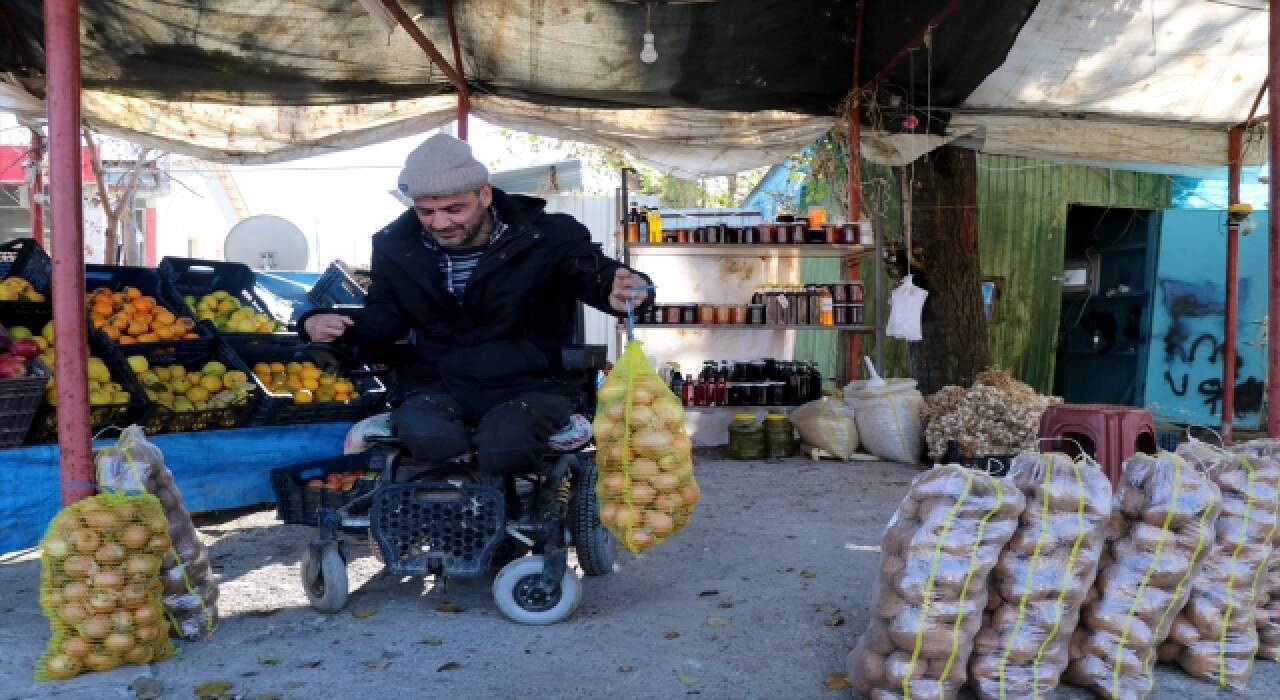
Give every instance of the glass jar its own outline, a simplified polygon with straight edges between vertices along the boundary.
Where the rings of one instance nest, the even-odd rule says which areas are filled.
[[[681,323],[686,324],[697,324],[697,304],[688,304],[681,307]]]
[[[763,325],[765,322],[765,308],[764,304],[752,304],[748,306],[748,322],[752,325]]]
[[[766,405],[775,406],[781,406],[786,404],[786,383],[781,381],[771,381],[766,384],[765,391]]]
[[[667,305],[663,307],[664,318],[663,322],[667,324],[680,324],[682,321],[682,315],[683,307],[679,305]]]
[[[735,416],[728,429],[728,447],[730,455],[736,459],[742,460],[763,459],[765,455],[765,435],[763,425],[750,413],[740,413]]]
[[[736,383],[729,383],[727,386],[728,394],[727,405],[732,406],[739,406],[746,405],[744,394],[743,385]]]
[[[731,307],[728,305],[720,305],[715,308],[715,322],[718,324],[722,324],[727,325],[733,322]]]
[[[749,314],[747,305],[735,305],[730,307],[731,315],[731,323],[738,325],[747,325]]]
[[[697,308],[697,323],[702,324],[712,324],[716,323],[715,311],[716,307],[709,304],[700,304]]]
[[[785,414],[770,412],[765,418],[763,430],[766,456],[770,459],[778,459],[792,456],[796,454],[797,448],[793,424]]]

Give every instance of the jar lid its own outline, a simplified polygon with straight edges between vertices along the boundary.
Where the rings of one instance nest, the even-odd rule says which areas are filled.
[[[770,420],[774,421],[787,420],[787,415],[783,414],[771,412],[766,415],[765,420]]]
[[[755,415],[750,413],[739,413],[734,416],[734,421],[751,422],[755,420]]]

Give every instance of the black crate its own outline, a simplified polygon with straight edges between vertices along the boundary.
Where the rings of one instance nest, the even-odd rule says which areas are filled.
[[[168,340],[155,342],[122,344],[114,341],[99,330],[91,331],[105,351],[120,359],[132,355],[145,356],[151,364],[185,363],[206,356],[216,343],[216,330],[211,322],[196,323],[194,330],[200,337],[196,339]],[[158,272],[149,268],[91,264],[86,266],[86,292],[90,293],[99,288],[106,287],[115,292],[123,291],[127,287],[136,287],[144,295],[154,297],[159,304],[178,316],[189,316],[181,299],[175,298],[170,290],[162,282]]]
[[[184,412],[172,411],[149,399],[145,409],[137,421],[144,429],[147,434],[178,432],[190,432],[215,429],[243,427],[248,424],[265,390],[239,358],[222,341],[215,341],[212,347],[199,356],[189,355],[176,362],[189,370],[199,370],[209,361],[220,361],[228,371],[237,370],[245,373],[249,381],[255,385],[246,404]],[[144,397],[148,396],[133,370],[124,360],[120,362],[128,391]],[[150,364],[153,367],[175,364],[169,360]]]
[[[376,476],[371,476],[359,479],[351,490],[346,491],[324,488],[307,488],[306,483],[313,479],[322,479],[330,473],[369,470],[369,452],[320,460],[271,470],[270,479],[277,505],[277,519],[288,524],[317,525],[317,511],[322,507],[339,508],[372,491],[377,483]]]
[[[421,576],[433,571],[455,576],[479,575],[486,570],[497,546],[505,537],[505,503],[502,491],[493,486],[473,483],[441,482],[411,482],[384,486],[373,495],[370,514],[371,532],[391,573],[397,575]]]
[[[7,325],[29,327],[35,334],[40,332],[40,327],[33,327],[37,318],[51,314],[50,294],[51,290],[51,261],[48,255],[33,238],[21,238],[0,243],[0,279],[11,277],[20,277],[27,280],[37,292],[45,296],[46,300],[42,302],[22,301],[0,301],[0,308],[3,312]]]
[[[196,310],[185,302],[184,296],[201,297],[218,290],[227,291],[243,306],[267,315],[275,321],[289,321],[275,316],[269,306],[256,290],[257,282],[255,272],[246,265],[239,263],[175,257],[164,257],[157,270],[171,295],[192,318],[198,318]],[[278,338],[296,338],[296,332],[289,331],[257,332],[245,332],[217,330],[233,347],[256,344]]]
[[[265,395],[259,403],[251,424],[256,425],[277,425],[331,422],[354,422],[384,410],[387,398],[386,388],[377,377],[362,377],[350,380],[355,384],[358,396],[346,402],[315,402],[302,404],[296,403],[291,394],[273,393],[264,387]],[[303,346],[295,340],[289,342],[279,340],[241,347],[233,349],[245,366],[250,367],[259,362],[302,362],[310,359],[303,350]]]
[[[12,447],[21,445],[27,434],[35,414],[43,400],[44,392],[51,372],[38,358],[32,358],[27,364],[29,372],[27,376],[18,378],[0,379],[0,447]],[[0,325],[0,337],[7,341],[9,337],[7,329]]]
[[[329,266],[319,279],[307,293],[307,298],[318,308],[329,308],[345,305],[363,305],[368,293],[343,266],[334,261]]]

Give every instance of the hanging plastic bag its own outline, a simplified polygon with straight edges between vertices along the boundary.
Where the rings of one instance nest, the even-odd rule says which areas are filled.
[[[1192,590],[1192,585],[1214,541],[1214,527],[1222,502],[1219,488],[1195,465],[1172,453],[1164,452],[1155,457],[1139,454],[1126,460],[1114,497],[1106,548],[1100,560],[1096,582],[1086,598],[1079,626],[1070,643],[1071,661],[1062,679],[1113,700],[1142,700],[1153,688],[1157,648],[1166,638],[1177,612],[1183,608]]]
[[[889,302],[891,308],[886,328],[887,335],[909,341],[922,341],[922,310],[929,293],[913,283],[913,275],[909,274],[903,277],[898,287],[891,292]]]
[[[821,449],[840,459],[849,459],[857,450],[859,444],[855,413],[851,406],[842,401],[824,397],[825,398],[807,403],[795,409],[789,417],[804,443]]]
[[[1096,575],[1105,540],[1112,507],[1112,490],[1108,478],[1092,460],[1074,460],[1065,454],[1025,452],[1014,458],[1008,476],[1028,499],[1017,530],[996,564],[982,630],[977,634],[969,664],[969,687],[982,699],[1051,697],[1068,662],[1069,642],[1079,620],[1081,605]]]
[[[86,671],[107,671],[123,664],[143,664],[168,658],[175,652],[168,635],[169,625],[161,599],[159,573],[162,554],[170,550],[167,522],[159,500],[150,495],[99,494],[64,508],[51,522],[41,542],[40,603],[53,633],[34,670],[36,680],[62,680]]]
[[[599,391],[593,428],[597,443],[597,493],[600,504],[600,519],[631,552],[640,552],[664,540],[687,523],[700,497],[700,490],[694,478],[691,441],[685,431],[681,403],[661,380],[644,354],[640,341],[631,340]]]
[[[1160,649],[1161,660],[1176,660],[1188,673],[1218,684],[1220,688],[1245,691],[1259,647],[1255,611],[1259,588],[1265,585],[1266,570],[1280,518],[1280,466],[1273,459],[1255,454],[1231,453],[1194,440],[1179,447],[1178,454],[1203,467],[1222,493],[1222,507],[1204,564],[1193,580],[1190,597],[1174,621],[1169,640]]]
[[[372,443],[367,439],[371,437],[391,437],[394,433],[390,413],[386,412],[367,417],[354,424],[348,431],[344,441],[344,455],[356,454],[366,451],[372,447]]]
[[[168,533],[172,546],[164,554],[159,577],[163,584],[163,598],[166,610],[175,620],[177,633],[183,638],[192,640],[206,638],[212,634],[218,620],[217,605],[219,589],[213,576],[207,550],[198,537],[191,518],[161,451],[148,441],[141,426],[129,426],[115,444],[97,452],[96,463],[100,488],[135,493],[147,493],[159,498],[169,525]]]
[[[955,698],[966,679],[966,666],[988,602],[988,578],[1001,552],[1015,532],[1026,498],[1011,482],[955,465],[937,466],[915,478],[891,520],[882,541],[880,571],[875,588],[869,625],[848,658],[848,677],[855,691],[877,698],[932,700]]]
[[[853,408],[859,438],[864,448],[872,454],[886,460],[911,464],[919,463],[923,449],[923,426],[921,416],[923,399],[913,379],[881,379],[879,387],[874,383],[878,378],[870,380],[855,380],[844,389],[846,400]]]

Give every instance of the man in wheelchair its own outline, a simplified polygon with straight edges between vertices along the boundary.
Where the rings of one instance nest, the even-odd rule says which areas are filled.
[[[570,420],[583,398],[584,371],[567,361],[580,303],[623,317],[629,297],[637,308],[649,303],[649,278],[604,255],[585,227],[569,215],[544,212],[544,200],[505,193],[489,185],[487,168],[473,157],[467,143],[437,133],[410,153],[398,179],[399,190],[413,201],[413,207],[373,236],[371,285],[363,308],[311,311],[299,320],[303,342],[336,342],[362,349],[385,348],[408,336],[413,356],[396,368],[392,421],[400,440],[416,460],[439,463],[473,452],[479,470],[498,475],[539,470],[549,442],[567,450],[590,438],[583,419]]]

